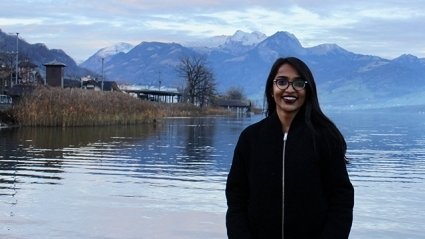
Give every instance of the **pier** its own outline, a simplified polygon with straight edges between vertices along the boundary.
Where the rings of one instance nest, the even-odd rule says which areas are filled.
[[[119,86],[122,91],[131,94],[136,94],[139,99],[159,102],[172,103],[176,103],[181,102],[182,98],[182,93],[178,92],[177,89],[148,89],[140,87],[137,87]]]

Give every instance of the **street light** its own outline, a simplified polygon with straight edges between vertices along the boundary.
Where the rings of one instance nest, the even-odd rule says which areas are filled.
[[[103,93],[104,87],[104,58],[102,58],[102,76],[101,89]]]
[[[18,53],[19,39],[19,33],[16,33],[16,71],[15,80],[15,84],[18,84],[18,70],[19,72],[18,65],[18,57],[19,51]]]
[[[8,51],[7,54],[8,54],[7,57],[7,62],[10,75],[10,83],[9,87],[12,87],[13,85],[13,58],[14,52],[12,51]]]

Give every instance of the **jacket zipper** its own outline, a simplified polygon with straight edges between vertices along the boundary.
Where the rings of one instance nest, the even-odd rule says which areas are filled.
[[[285,191],[285,158],[286,144],[288,133],[286,132],[284,133],[283,142],[284,140],[283,145],[282,164],[282,239],[284,239],[284,205],[285,199],[284,201]]]

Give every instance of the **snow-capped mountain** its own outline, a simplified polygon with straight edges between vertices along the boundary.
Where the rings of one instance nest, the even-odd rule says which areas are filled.
[[[412,104],[425,104],[425,96],[420,97],[425,90],[425,59],[420,59],[411,55],[403,55],[395,59],[390,60],[374,56],[357,54],[346,50],[335,44],[322,44],[314,47],[304,48],[293,34],[286,32],[279,32],[267,37],[259,32],[249,33],[239,31],[231,36],[215,38],[213,47],[211,41],[197,47],[173,43],[143,42],[136,46],[126,53],[111,54],[109,59],[105,64],[105,74],[107,79],[128,83],[154,85],[161,81],[163,86],[178,87],[184,86],[184,81],[178,74],[176,69],[182,57],[195,55],[206,57],[208,66],[213,70],[219,92],[223,92],[232,87],[240,87],[248,97],[254,100],[261,105],[264,93],[264,84],[271,66],[277,57],[294,56],[301,58],[310,66],[316,79],[320,100],[329,108],[336,108],[387,107],[392,106],[397,102],[401,104],[407,104],[406,99],[416,99]],[[99,69],[99,63],[94,64],[86,61],[84,65],[88,68],[94,70]]]
[[[193,48],[216,48],[222,46],[236,43],[245,46],[249,46],[257,44],[267,38],[267,36],[260,32],[255,32],[249,33],[239,30],[234,33],[234,34],[230,36],[224,35],[211,37],[194,41],[186,42],[182,43],[183,46]]]
[[[104,70],[107,77],[122,83],[139,83],[147,85],[157,85],[160,81],[164,82],[163,86],[181,86],[177,76],[177,66],[182,56],[197,54],[191,48],[186,48],[179,44],[173,43],[147,42],[142,42],[127,53],[120,53],[115,55],[107,62],[105,64]]]
[[[336,44],[320,44],[320,45],[309,48],[308,49],[310,53],[318,55],[324,55],[331,52],[334,53],[348,53],[348,51],[347,51]]]
[[[131,44],[120,42],[120,43],[107,47],[101,49],[95,54],[99,56],[99,57],[103,57],[106,58],[117,54],[123,52],[121,53],[126,53],[130,51],[134,46]]]
[[[111,58],[121,53],[126,53],[130,51],[134,46],[133,45],[128,43],[121,42],[114,45],[103,48],[99,50],[93,55],[81,64],[79,65],[82,67],[92,70],[96,72],[101,72],[102,64],[102,59],[104,60],[103,64],[107,63]]]
[[[258,44],[267,38],[265,34],[258,32],[247,33],[242,31],[237,31],[234,35],[230,36],[226,39],[224,43],[223,43],[211,50],[220,50],[231,54],[235,54],[237,55],[252,49]]]
[[[235,32],[235,34],[227,38],[224,44],[228,44],[234,42],[240,43],[242,45],[248,46],[255,45],[262,41],[266,39],[268,37],[264,34],[256,31],[251,33],[247,33],[239,30]]]

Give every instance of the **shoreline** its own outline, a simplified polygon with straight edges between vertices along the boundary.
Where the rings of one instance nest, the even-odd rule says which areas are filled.
[[[238,115],[238,111],[231,110],[215,105],[211,105],[201,108],[195,105],[188,103],[176,103],[154,102],[141,100],[120,92],[102,92],[90,91],[79,89],[66,89],[47,87],[37,87],[29,94],[24,95],[9,109],[0,111],[0,120],[2,127],[10,127],[10,125],[36,127],[40,126],[55,127],[102,126],[109,125],[130,125],[151,123],[155,123],[165,118],[172,117],[202,117],[234,115]]]

